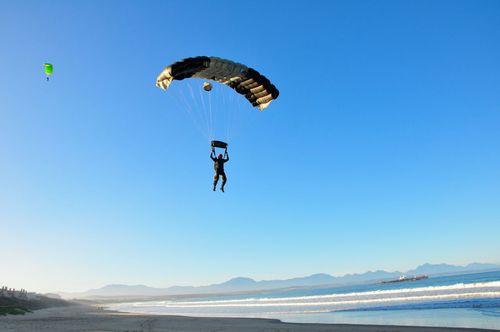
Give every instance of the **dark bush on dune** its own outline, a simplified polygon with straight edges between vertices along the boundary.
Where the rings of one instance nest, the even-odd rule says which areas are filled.
[[[45,308],[54,307],[58,307],[70,305],[71,303],[63,300],[51,298],[43,296],[39,296],[35,299],[28,299],[12,297],[0,297],[0,315],[15,314],[24,314],[31,311]]]

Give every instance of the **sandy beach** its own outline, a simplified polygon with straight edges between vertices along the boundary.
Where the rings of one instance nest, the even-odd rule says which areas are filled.
[[[87,306],[73,306],[69,307],[44,309],[22,316],[6,316],[0,317],[0,332],[25,332],[32,331],[69,332],[73,331],[106,332],[116,331],[123,332],[145,332],[168,331],[186,332],[211,331],[239,331],[243,332],[250,331],[282,332],[329,331],[365,332],[386,331],[417,332],[476,331],[490,331],[492,330],[447,328],[394,326],[368,325],[320,324],[306,324],[284,323],[278,320],[266,319],[224,318],[199,318],[176,316],[143,315],[122,313],[103,310]]]

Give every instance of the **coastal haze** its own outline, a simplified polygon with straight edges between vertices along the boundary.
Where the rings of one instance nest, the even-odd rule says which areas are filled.
[[[374,282],[362,284],[339,286],[325,285],[319,288],[297,289],[288,289],[276,291],[204,296],[199,294],[191,297],[166,298],[146,301],[124,302],[111,304],[110,308],[121,311],[145,314],[163,314],[208,317],[238,317],[279,319],[288,322],[310,322],[360,324],[358,323],[389,325],[444,326],[466,328],[482,328],[499,329],[500,310],[500,271],[494,271],[446,276],[438,276],[409,281],[396,281],[388,283]]]
[[[171,295],[206,294],[229,293],[271,290],[290,288],[311,288],[329,285],[341,285],[374,282],[381,282],[398,278],[402,276],[417,276],[421,275],[432,276],[462,274],[477,272],[494,271],[500,271],[500,265],[480,263],[472,263],[465,266],[457,266],[446,264],[425,264],[411,270],[404,272],[371,271],[361,274],[350,274],[340,277],[336,277],[326,274],[315,274],[310,276],[283,280],[270,280],[256,281],[250,278],[240,277],[234,278],[223,283],[206,286],[174,286],[167,288],[155,288],[142,285],[108,285],[101,288],[79,293],[72,293],[58,292],[62,297],[70,299],[79,298],[96,298],[100,299],[118,297],[141,297]]]
[[[347,324],[412,325],[423,326],[496,329],[500,327],[500,265],[479,263],[472,263],[465,266],[457,266],[446,264],[424,264],[406,272],[369,271],[365,273],[335,277],[325,274],[317,274],[306,277],[278,280],[255,281],[249,278],[234,278],[224,283],[195,287],[173,287],[160,289],[143,286],[111,285],[81,293],[60,294],[67,298],[90,299],[106,305],[109,309],[143,315],[176,315],[196,317],[237,317],[275,319],[291,323],[324,323]]]

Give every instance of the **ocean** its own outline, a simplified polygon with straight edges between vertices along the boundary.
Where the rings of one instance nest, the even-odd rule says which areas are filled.
[[[376,283],[309,289],[300,289],[276,292],[221,296],[209,296],[175,300],[112,304],[111,309],[121,311],[154,314],[165,314],[210,317],[243,317],[276,318],[286,322],[365,324],[462,327],[500,329],[500,271],[435,277],[420,280],[386,284]]]

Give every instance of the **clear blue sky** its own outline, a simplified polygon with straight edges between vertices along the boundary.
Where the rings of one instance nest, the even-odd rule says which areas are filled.
[[[0,283],[40,291],[83,290],[111,283],[143,284],[157,286],[210,284],[240,275],[260,279],[286,278],[322,272],[336,274],[377,269],[406,270],[424,262],[465,264],[474,261],[500,263],[500,1],[118,1],[0,1],[0,19]],[[199,134],[185,113],[172,105],[168,94],[155,87],[156,76],[165,66],[181,58],[209,54],[248,64],[270,77],[282,94],[265,112],[254,111],[231,145],[231,161],[226,165],[229,178],[226,194],[211,192],[212,168],[206,139]],[[43,62],[53,62],[55,70],[50,82],[44,81]]]

